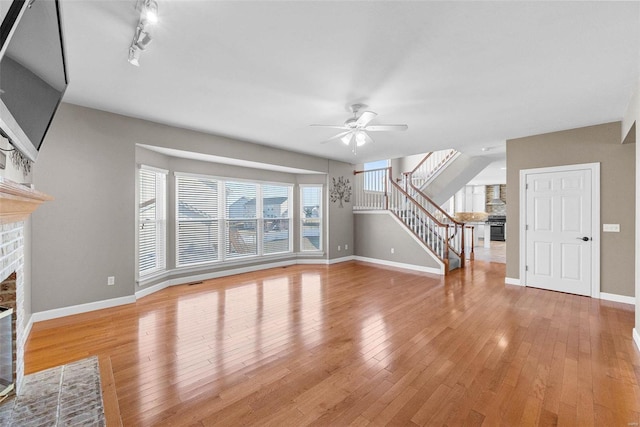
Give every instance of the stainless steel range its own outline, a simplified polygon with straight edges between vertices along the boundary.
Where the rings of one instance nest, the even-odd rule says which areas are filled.
[[[490,241],[505,241],[506,233],[505,235],[506,215],[490,215],[487,220],[487,225],[490,226]]]

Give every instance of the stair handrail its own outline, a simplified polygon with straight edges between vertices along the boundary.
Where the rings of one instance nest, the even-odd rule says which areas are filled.
[[[440,213],[451,222],[455,224],[463,227],[466,223],[459,221],[455,219],[447,212],[438,205],[428,196],[421,190],[417,187],[410,181],[408,185],[412,188],[412,190],[414,191],[419,195],[426,200],[428,204],[432,206]]]
[[[402,173],[404,176],[412,181],[417,178],[424,180],[423,184],[427,182],[434,177],[441,171],[443,166],[451,159],[454,157],[457,152],[454,148],[447,150],[440,150],[427,153],[425,157],[409,172]],[[424,172],[423,176],[416,176],[419,171],[424,168],[425,164],[431,160],[436,164]]]
[[[408,187],[414,192],[413,198],[435,217],[436,213],[441,215],[441,218],[445,218],[441,222],[450,224],[453,228],[453,233],[450,237],[450,240],[454,240],[459,233],[460,241],[455,241],[451,244],[453,252],[455,253],[463,259],[465,258],[465,253],[466,249],[464,228],[466,224],[455,219],[439,206],[423,192],[418,188],[409,179]]]
[[[430,224],[433,229],[429,228],[433,234],[438,236],[442,243],[438,242],[430,234],[428,241],[423,240],[433,253],[448,265],[448,251],[450,250],[460,258],[461,268],[465,262],[465,250],[463,224],[455,221],[450,221],[450,217],[438,218],[424,206],[412,195],[391,179],[392,175],[392,167],[354,171],[354,185],[353,210],[389,210],[404,223],[410,231],[421,239],[425,236],[421,236],[407,224],[398,212],[394,211],[397,207],[390,204],[390,200],[394,201],[394,191],[404,198],[403,203],[415,205],[412,211],[418,211],[423,220]],[[423,235],[426,230],[422,229]]]
[[[389,210],[408,227],[413,234],[426,244],[426,246],[445,264],[447,271],[449,261],[448,256],[449,246],[448,238],[450,225],[440,221],[432,215],[398,184],[389,179],[391,193],[389,197],[393,202],[395,199],[394,190],[405,198],[404,202],[408,202],[424,215],[437,226],[445,229],[444,236],[440,233],[436,231],[436,235],[441,244],[437,246],[433,238],[425,240],[425,235],[422,236],[399,215],[400,208],[399,203],[390,203]],[[465,258],[461,257],[461,262]]]

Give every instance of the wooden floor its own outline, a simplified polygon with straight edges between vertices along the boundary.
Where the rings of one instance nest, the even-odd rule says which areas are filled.
[[[109,382],[106,399],[116,396],[124,426],[191,425],[397,425],[523,425],[632,426],[640,424],[640,354],[631,340],[634,317],[633,306],[542,290],[504,285],[504,264],[475,261],[464,271],[458,270],[446,278],[349,262],[328,266],[295,266],[213,280],[198,285],[173,287],[144,298],[135,304],[34,324],[25,355],[28,373],[97,354],[103,365],[103,381]],[[111,422],[119,408],[111,406]]]

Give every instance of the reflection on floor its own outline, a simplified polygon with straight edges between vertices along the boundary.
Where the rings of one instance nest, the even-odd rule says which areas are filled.
[[[478,246],[474,247],[475,260],[479,260],[491,262],[502,263],[506,263],[506,242],[492,241],[490,245],[491,247],[488,249],[483,246],[482,240],[481,239]]]

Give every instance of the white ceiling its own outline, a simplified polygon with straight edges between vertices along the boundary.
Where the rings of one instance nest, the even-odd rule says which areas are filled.
[[[127,53],[138,17],[134,0],[62,1],[63,16],[70,85],[64,98],[67,102],[187,128],[354,163],[451,148],[475,155],[484,147],[503,147],[505,139],[618,120],[622,118],[638,75],[640,11],[638,2],[520,2],[224,1],[159,0],[160,23],[150,29],[153,41],[141,56],[139,69],[127,63]],[[379,114],[374,123],[408,123],[409,131],[373,134],[376,143],[359,148],[357,158],[339,141],[319,144],[335,131],[309,127],[311,123],[340,124],[348,117],[347,106],[360,101]]]

